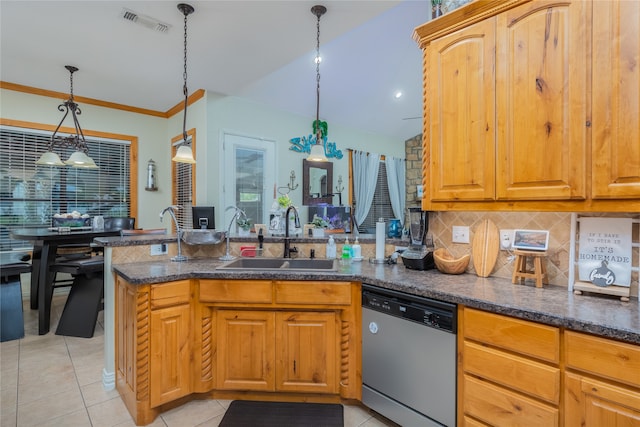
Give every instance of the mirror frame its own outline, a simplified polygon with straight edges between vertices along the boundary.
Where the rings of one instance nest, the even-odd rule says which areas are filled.
[[[303,205],[308,206],[323,204],[333,205],[333,195],[332,191],[333,187],[333,162],[315,161],[309,161],[303,158],[303,187],[302,191],[303,195]],[[308,192],[310,181],[310,176],[309,169],[314,168],[323,169],[327,171],[327,189],[331,192],[325,197],[312,197]]]

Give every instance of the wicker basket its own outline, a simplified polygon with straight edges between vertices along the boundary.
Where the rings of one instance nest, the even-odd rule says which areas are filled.
[[[440,248],[434,251],[434,261],[437,268],[440,271],[447,274],[460,274],[465,272],[470,260],[470,255],[468,254],[464,255],[458,259],[454,259],[452,255],[444,248]]]

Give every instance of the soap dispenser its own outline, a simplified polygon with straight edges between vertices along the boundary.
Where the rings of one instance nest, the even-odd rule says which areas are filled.
[[[342,248],[342,256],[341,258],[342,262],[346,264],[351,262],[352,254],[351,247],[349,243],[348,237],[346,237],[345,242]]]
[[[326,258],[329,259],[335,259],[337,254],[336,253],[336,245],[335,241],[331,235],[326,245]]]
[[[355,241],[351,249],[352,251],[352,257],[354,261],[361,261],[362,259],[361,247],[358,240],[358,236],[356,236]]]

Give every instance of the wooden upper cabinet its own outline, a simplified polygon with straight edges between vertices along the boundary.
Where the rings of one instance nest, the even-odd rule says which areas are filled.
[[[430,185],[431,199],[436,201],[457,200],[493,200],[495,196],[494,183],[495,159],[495,76],[494,72],[495,50],[495,18],[491,18],[434,41],[429,47],[428,56],[431,79],[427,101],[430,107],[430,128],[431,176]]]
[[[592,119],[593,125],[592,148],[592,192],[594,198],[640,198],[640,33],[638,29],[640,21],[640,1],[594,1],[593,6],[593,53],[592,57],[593,85]]]
[[[497,117],[498,125],[496,175],[496,198],[510,200],[582,199],[586,198],[586,183],[587,115],[588,95],[586,62],[588,42],[589,2],[574,1],[554,4],[549,2],[531,2],[498,15],[496,44],[497,54],[496,81]]]

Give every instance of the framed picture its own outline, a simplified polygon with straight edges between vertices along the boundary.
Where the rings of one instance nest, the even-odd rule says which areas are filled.
[[[547,230],[515,230],[513,244],[513,248],[517,249],[530,250],[544,251],[548,249],[549,231]]]

